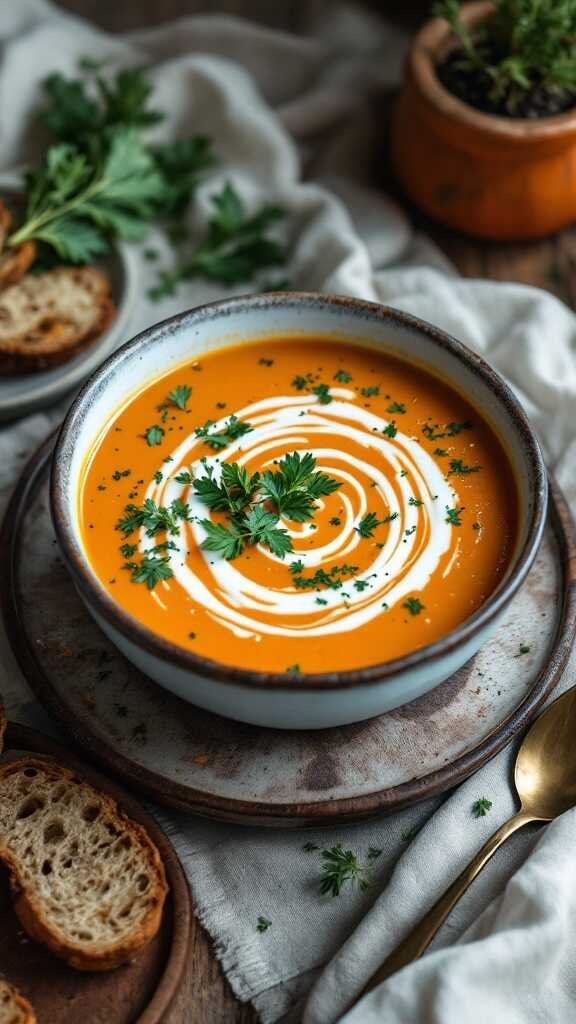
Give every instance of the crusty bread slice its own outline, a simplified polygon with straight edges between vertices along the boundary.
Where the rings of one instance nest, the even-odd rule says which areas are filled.
[[[16,247],[4,250],[5,242],[12,225],[12,214],[4,202],[0,199],[0,288],[16,282],[22,277],[32,264],[36,256],[37,249],[34,241],[27,241]]]
[[[18,991],[15,987],[5,980],[0,978],[0,1024],[36,1024],[36,1017],[30,1004]]]
[[[113,969],[127,960],[156,934],[160,923],[167,887],[163,865],[158,851],[142,827],[125,816],[111,797],[96,790],[75,773],[46,757],[30,756],[0,765],[0,858],[9,869],[15,909],[28,936],[44,944],[76,969],[94,971]]]
[[[115,313],[108,280],[99,270],[89,266],[80,268],[62,267],[45,273],[25,275],[19,282],[0,291],[0,374],[7,375],[33,372],[60,364],[72,358],[93,341],[107,328]]]

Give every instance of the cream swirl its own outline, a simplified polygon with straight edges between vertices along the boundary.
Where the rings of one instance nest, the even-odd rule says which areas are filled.
[[[390,422],[358,404],[358,394],[345,388],[331,388],[332,402],[322,405],[315,395],[279,396],[258,401],[235,412],[238,419],[251,422],[252,430],[230,444],[221,455],[207,456],[203,441],[192,434],[171,452],[170,478],[149,485],[146,496],[163,505],[179,498],[188,502],[193,521],[181,524],[173,550],[167,552],[174,577],[168,585],[180,585],[193,602],[240,636],[272,635],[290,637],[312,637],[350,631],[385,613],[385,609],[424,589],[445,554],[455,548],[452,525],[447,521],[446,508],[457,505],[457,496],[438,466],[417,440],[398,430],[392,438],[384,433]],[[319,470],[338,480],[338,529],[323,540],[312,524],[280,523],[294,541],[294,556],[306,570],[313,571],[353,555],[358,546],[370,543],[371,563],[336,589],[322,589],[320,603],[317,590],[298,589],[287,571],[286,586],[271,587],[248,577],[235,563],[200,548],[210,586],[187,563],[186,554],[192,543],[198,549],[207,535],[200,521],[206,518],[207,508],[187,485],[174,479],[184,467],[194,475],[203,475],[202,459],[219,480],[221,458],[264,469],[293,449],[313,453]],[[357,527],[375,501],[391,516],[380,543],[361,539]],[[258,550],[271,561],[281,561],[261,545]],[[223,429],[228,416],[213,425],[214,431]],[[346,448],[337,446],[339,437],[346,438]],[[147,547],[146,537],[140,537],[141,550]]]

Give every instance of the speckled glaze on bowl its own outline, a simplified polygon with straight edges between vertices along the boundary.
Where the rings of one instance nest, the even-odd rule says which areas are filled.
[[[478,651],[497,624],[501,614],[527,575],[541,540],[547,505],[547,478],[539,446],[522,409],[506,384],[482,359],[441,330],[395,309],[351,298],[301,293],[271,293],[259,296],[241,297],[195,308],[145,330],[108,359],[84,387],[67,413],[55,450],[51,483],[51,504],[54,526],[70,573],[91,614],[119,649],[147,675],[185,700],[221,715],[262,726],[296,729],[331,727],[368,719],[414,699],[444,681]],[[83,548],[78,519],[78,488],[84,457],[112,413],[131,394],[154,378],[209,350],[241,341],[280,335],[308,335],[329,334],[336,340],[363,340],[399,357],[412,359],[448,381],[478,408],[501,437],[514,471],[520,506],[518,538],[508,573],[484,605],[455,630],[438,641],[402,657],[380,663],[357,670],[308,675],[269,673],[232,667],[201,656],[154,633],[119,606],[92,570]]]

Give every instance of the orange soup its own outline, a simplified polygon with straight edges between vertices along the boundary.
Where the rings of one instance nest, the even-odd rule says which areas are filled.
[[[79,504],[83,540],[91,566],[114,599],[135,618],[160,635],[213,660],[251,669],[310,673],[357,668],[398,657],[441,638],[468,618],[491,594],[508,567],[516,535],[517,493],[512,471],[497,436],[480,413],[448,385],[419,368],[364,345],[321,338],[296,337],[246,343],[210,352],[154,381],[127,400],[95,443],[84,470]]]

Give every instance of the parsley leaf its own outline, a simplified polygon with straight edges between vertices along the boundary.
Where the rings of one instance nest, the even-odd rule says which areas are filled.
[[[192,388],[186,385],[178,385],[169,393],[168,398],[176,407],[183,411],[186,410],[188,401],[192,393]]]
[[[340,487],[339,483],[325,474],[315,471],[316,459],[308,452],[302,456],[297,451],[288,455],[280,462],[278,472],[267,471],[263,474],[261,486],[262,493],[275,505],[279,515],[297,522],[303,522],[312,518],[315,507],[315,499],[331,494]]]
[[[375,529],[380,526],[393,521],[398,517],[398,512],[388,514],[384,519],[380,520],[374,512],[368,512],[360,521],[358,525],[354,528],[361,537],[367,539],[372,537]]]
[[[485,797],[481,797],[474,802],[472,806],[472,812],[473,816],[478,818],[481,817],[486,816],[487,812],[492,808],[492,801]]]
[[[146,428],[144,437],[148,445],[151,447],[160,445],[165,434],[164,428],[156,424]]]
[[[410,613],[413,616],[419,615],[421,611],[425,609],[425,606],[418,598],[410,597],[403,603],[402,607],[406,608]]]
[[[322,862],[320,894],[334,897],[338,896],[347,883],[353,884],[357,883],[363,892],[368,886],[368,882],[365,876],[366,868],[360,864],[356,855],[350,850],[344,851],[340,843],[330,849],[321,851]]]
[[[210,431],[215,421],[209,420],[201,427],[196,428],[195,433],[196,437],[202,440],[210,447],[215,450],[220,450],[225,448],[240,437],[253,430],[253,428],[249,422],[239,420],[234,414],[228,420],[222,430],[218,431]]]
[[[169,556],[158,557],[154,555],[145,554],[139,565],[133,568],[131,576],[131,581],[135,583],[145,583],[148,589],[152,590],[158,581],[167,580],[173,576],[173,572],[169,564]]]
[[[157,300],[173,294],[178,284],[184,280],[199,277],[227,285],[251,281],[260,270],[285,263],[285,249],[279,242],[268,235],[269,229],[286,214],[276,205],[265,204],[252,215],[247,214],[243,200],[231,184],[227,183],[221,191],[211,197],[213,214],[209,221],[206,238],[190,257],[169,271],[162,271],[158,285],[149,292],[150,297]]]

